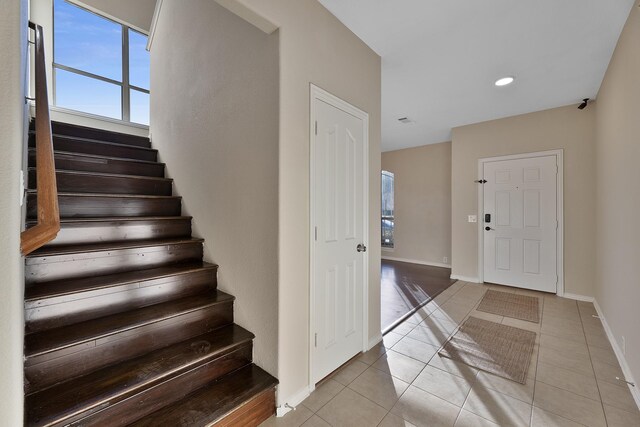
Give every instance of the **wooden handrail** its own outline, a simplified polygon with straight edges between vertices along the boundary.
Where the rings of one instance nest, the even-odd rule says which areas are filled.
[[[37,224],[21,233],[21,254],[26,255],[41,247],[56,237],[60,229],[60,220],[52,133],[48,97],[43,32],[43,28],[29,21],[29,27],[35,31],[35,94],[36,116],[35,120],[36,142],[37,205]]]

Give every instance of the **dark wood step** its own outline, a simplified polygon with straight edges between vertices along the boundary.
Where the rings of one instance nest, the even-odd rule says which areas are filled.
[[[25,280],[28,285],[57,280],[111,274],[127,271],[148,269],[183,262],[201,260],[203,255],[202,239],[181,239],[143,240],[99,244],[58,246],[44,247],[33,252],[26,257],[25,266]]]
[[[181,198],[177,196],[156,196],[78,193],[67,193],[59,192],[58,196],[61,218],[84,218],[107,217],[120,217],[167,216],[179,216],[181,212]],[[37,216],[37,195],[35,190],[29,190],[27,194],[27,217],[34,220]]]
[[[81,376],[93,371],[205,333],[233,322],[233,297],[220,291],[212,291],[206,293],[66,326],[25,335],[25,369],[26,387],[29,392],[37,391],[68,379]]]
[[[253,334],[236,325],[229,325],[127,361],[54,386],[26,397],[27,416],[27,426],[45,426],[62,425],[75,422],[84,426],[93,425],[105,426],[124,425],[176,401],[219,377],[250,363]]]
[[[129,194],[134,195],[151,195],[168,196],[172,195],[172,180],[167,178],[125,175],[79,171],[56,170],[56,178],[58,191],[62,192],[83,193]],[[29,189],[36,189],[36,172],[35,168],[29,168]]]
[[[150,138],[141,136],[107,130],[92,128],[68,123],[51,121],[52,132],[56,134],[79,137],[83,138],[107,141],[143,147],[150,147]],[[33,120],[30,125],[30,131],[34,131],[35,127],[34,126],[35,120]]]
[[[53,145],[55,151],[59,151],[107,156],[111,157],[129,159],[134,159],[150,161],[157,161],[157,150],[149,148],[116,143],[59,135],[53,135]],[[29,147],[35,147],[35,134],[30,134],[29,141]]]
[[[180,217],[162,217],[86,218],[62,219],[60,231],[55,239],[46,245],[50,246],[114,242],[129,240],[158,239],[165,239],[191,236],[191,217]],[[35,220],[27,221],[27,228],[36,224]]]
[[[196,262],[146,270],[134,271],[111,275],[74,279],[63,279],[58,281],[42,283],[27,287],[25,291],[25,310],[26,332],[31,333],[81,322],[100,317],[106,316],[206,292],[217,288],[217,266],[200,262]]]
[[[111,173],[129,175],[143,176],[164,177],[165,167],[164,163],[130,159],[126,159],[104,156],[56,151],[54,154],[56,169],[67,170]],[[29,151],[29,167],[36,167],[36,162],[35,149],[31,148]]]
[[[257,426],[275,413],[275,388],[277,380],[258,367],[253,364],[228,374],[216,381],[176,403],[145,417],[131,425],[131,427],[185,426]]]

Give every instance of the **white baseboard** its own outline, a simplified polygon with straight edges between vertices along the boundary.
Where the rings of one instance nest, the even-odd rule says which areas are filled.
[[[611,329],[607,322],[603,312],[596,299],[592,299],[596,310],[607,335],[607,336],[617,358],[626,381],[635,383],[635,387],[629,385],[628,386],[637,406],[640,410],[640,385],[634,379],[629,366],[623,353],[619,346]]]
[[[463,276],[451,274],[450,277],[452,279],[457,280],[474,283],[483,283],[477,277],[473,277]]]
[[[434,262],[428,262],[419,260],[409,259],[394,257],[387,256],[384,254],[380,257],[385,260],[403,262],[416,264],[423,265],[432,266],[436,267],[451,268],[451,265],[449,264]]]
[[[313,390],[312,387],[306,386],[308,387],[304,387],[297,392],[287,398],[280,399],[278,395],[278,402],[281,402],[276,411],[277,417],[281,417],[293,410],[303,401],[308,397]]]
[[[590,302],[595,302],[595,301],[594,297],[586,296],[578,294],[568,293],[565,292],[561,297],[562,297],[579,301]]]
[[[279,406],[277,408],[277,417],[281,417],[293,410],[312,393],[315,388],[314,386],[308,386],[302,388],[297,392],[287,397],[282,398],[278,397]],[[381,333],[369,340],[367,350],[372,348],[384,339]]]
[[[382,334],[380,334],[370,339],[368,343],[368,347],[367,350],[369,350],[381,342],[382,342],[383,338]]]

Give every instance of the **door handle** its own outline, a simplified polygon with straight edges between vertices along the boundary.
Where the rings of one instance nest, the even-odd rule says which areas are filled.
[[[358,244],[357,247],[357,252],[366,252],[367,248],[364,244]]]
[[[494,229],[488,226],[487,227],[486,225],[485,230],[488,231],[494,230]]]

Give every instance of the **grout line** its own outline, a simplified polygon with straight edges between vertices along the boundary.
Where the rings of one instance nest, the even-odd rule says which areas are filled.
[[[605,420],[605,424],[608,425],[607,415],[606,414],[603,401],[602,394],[595,371],[595,369],[593,366],[593,360],[591,356],[591,351],[587,340],[586,339],[586,332],[580,311],[576,300],[576,306],[578,309],[579,316],[583,334],[589,357],[589,359],[594,377],[600,400],[600,404],[603,414]]]
[[[537,378],[540,360],[541,346],[542,325],[544,314],[544,309],[545,299],[543,295],[540,299],[542,300],[540,311],[540,329],[537,334],[538,334],[538,349],[536,357],[535,372],[533,379],[533,393],[531,405],[531,412],[529,425],[531,426],[533,423],[533,419],[535,404],[536,387],[537,383]]]

